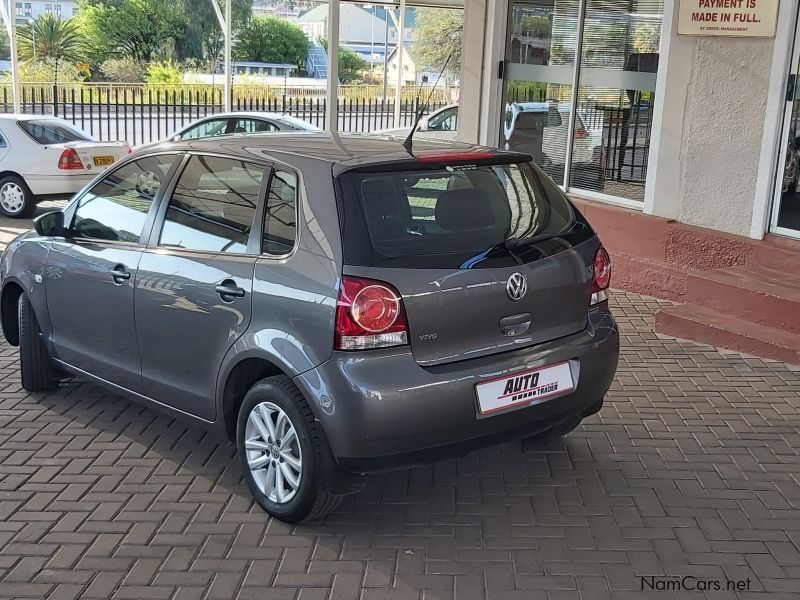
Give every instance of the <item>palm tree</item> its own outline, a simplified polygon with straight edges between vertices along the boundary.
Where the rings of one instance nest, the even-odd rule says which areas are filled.
[[[46,13],[36,18],[32,24],[20,27],[18,33],[18,55],[23,60],[51,60],[54,64],[56,83],[58,79],[58,66],[61,61],[76,63],[82,58],[83,44],[75,23],[52,13]]]

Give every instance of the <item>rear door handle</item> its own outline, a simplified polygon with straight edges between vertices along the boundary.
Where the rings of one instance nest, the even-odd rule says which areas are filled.
[[[223,301],[230,301],[234,298],[243,298],[245,295],[245,291],[243,288],[236,286],[235,282],[229,279],[224,281],[215,287],[215,291],[219,294]]]
[[[112,269],[111,274],[112,279],[116,284],[121,285],[125,281],[131,279],[131,274],[124,265],[118,264]]]

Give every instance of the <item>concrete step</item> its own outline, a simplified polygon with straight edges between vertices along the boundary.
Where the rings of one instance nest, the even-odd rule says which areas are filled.
[[[764,240],[756,245],[756,252],[755,261],[758,266],[793,273],[800,273],[800,241],[779,236],[771,235],[766,235]]]
[[[684,302],[709,309],[723,314],[737,317],[745,321],[778,329],[800,333],[800,273],[775,270],[761,267],[736,266],[731,268],[690,273],[687,280],[687,293]]]
[[[676,337],[700,342],[745,353],[800,365],[800,334],[782,329],[769,327],[744,320],[739,317],[720,313],[711,309],[690,304],[662,308],[656,315],[656,331]]]

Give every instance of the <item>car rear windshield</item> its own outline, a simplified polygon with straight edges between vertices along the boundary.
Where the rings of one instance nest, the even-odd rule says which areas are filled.
[[[92,141],[92,138],[80,131],[72,128],[65,124],[54,121],[46,120],[24,120],[19,122],[19,126],[34,140],[41,145],[48,145],[79,141]]]
[[[339,177],[345,260],[349,265],[424,268],[491,268],[529,262],[560,252],[593,237],[591,229],[555,184],[529,163],[453,166],[425,166],[375,172],[348,171]]]

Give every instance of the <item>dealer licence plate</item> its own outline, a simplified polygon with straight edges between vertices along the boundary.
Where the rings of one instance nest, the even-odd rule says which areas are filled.
[[[114,156],[94,156],[93,161],[95,166],[108,166],[114,163]]]
[[[487,415],[507,409],[533,405],[572,391],[574,387],[571,370],[568,361],[557,364],[517,373],[482,383],[476,386],[480,415]]]

